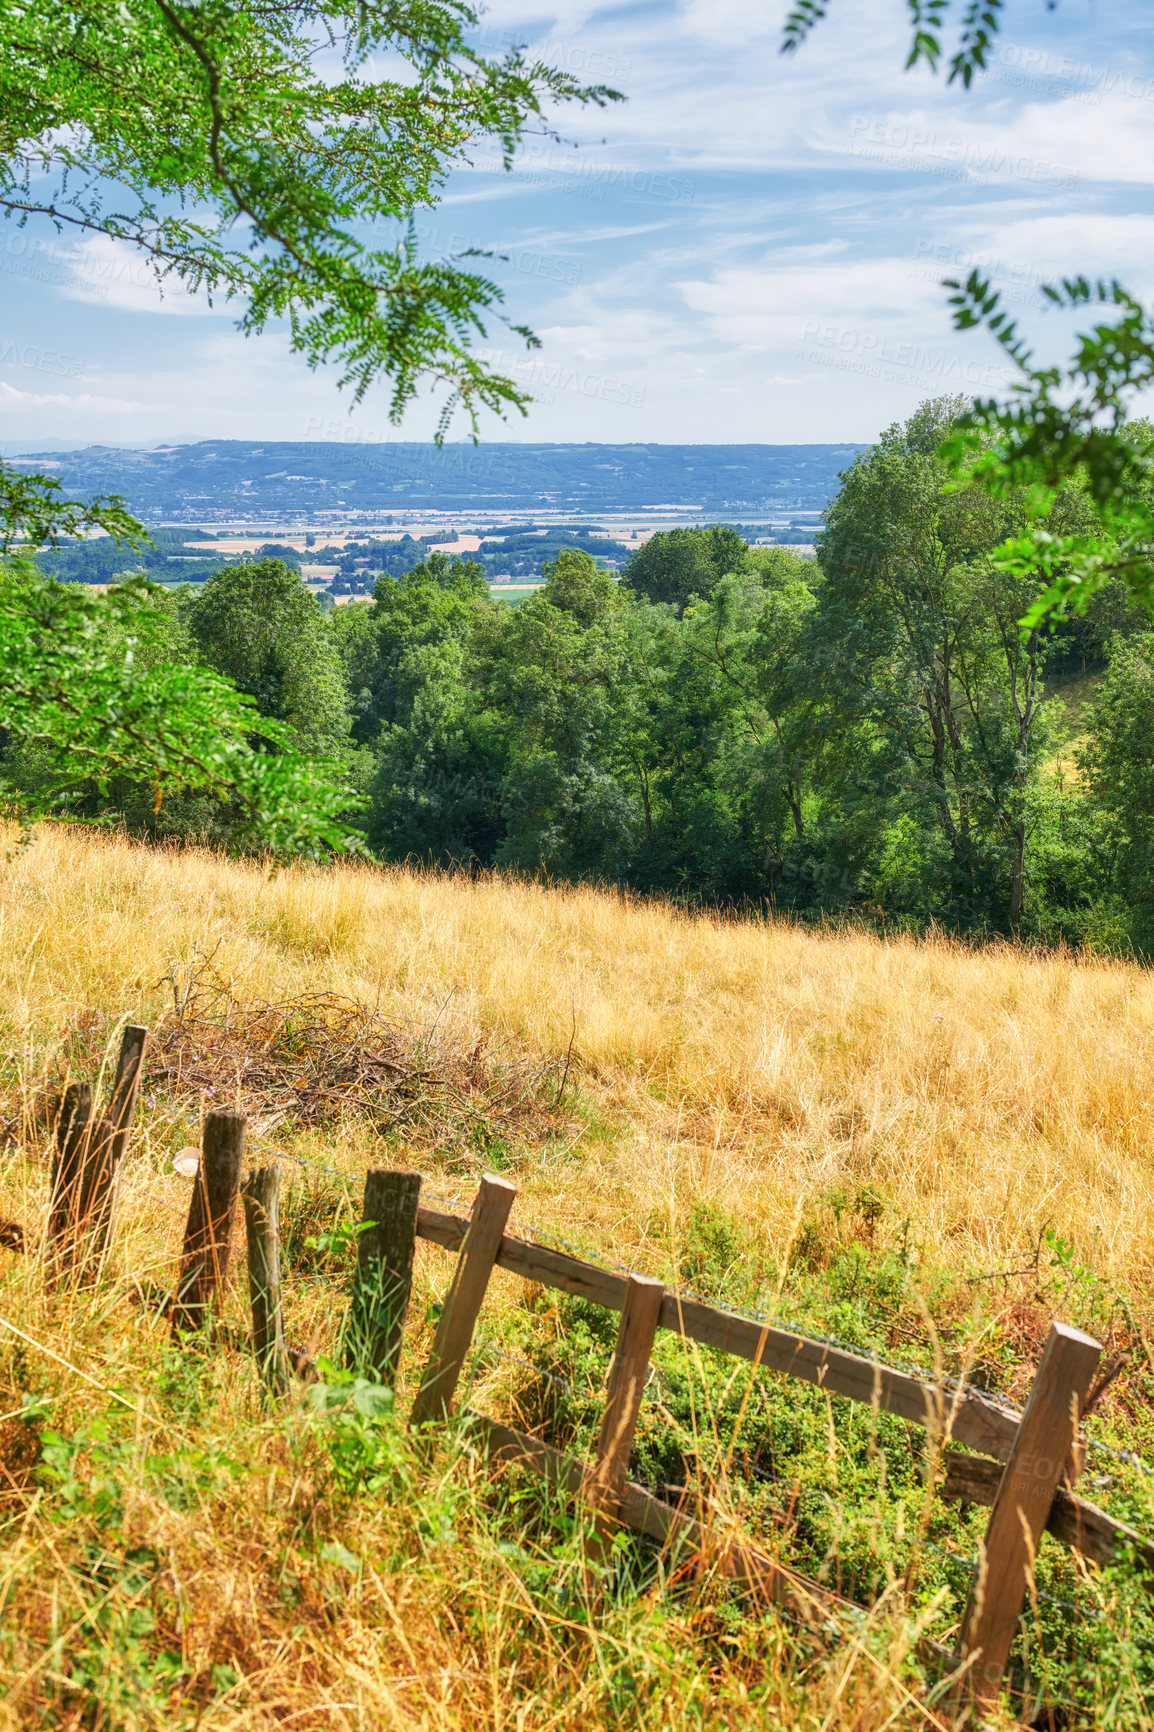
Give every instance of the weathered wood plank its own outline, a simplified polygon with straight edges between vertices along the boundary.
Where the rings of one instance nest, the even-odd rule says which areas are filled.
[[[46,1255],[52,1280],[98,1275],[106,1253],[114,1217],[120,1166],[129,1137],[148,1031],[136,1025],[128,1025],[122,1036],[108,1115],[97,1123],[92,1122],[92,1092],[88,1084],[72,1085],[67,1091],[58,1127]]]
[[[1090,1501],[1058,1485],[1044,1530],[1098,1565],[1108,1565],[1121,1552],[1131,1553],[1142,1568],[1154,1576],[1154,1544],[1133,1528],[1111,1516]],[[938,1488],[941,1497],[992,1507],[1004,1472],[1001,1462],[948,1449],[943,1454],[944,1479]]]
[[[483,1178],[461,1246],[451,1285],[438,1321],[430,1354],[410,1415],[410,1426],[417,1427],[448,1416],[513,1201],[517,1194],[516,1187],[499,1178],[487,1175]]]
[[[584,1496],[598,1509],[597,1538],[588,1548],[589,1557],[604,1561],[608,1554],[608,1543],[628,1479],[628,1468],[665,1288],[661,1281],[630,1275],[614,1355],[611,1365],[595,1461],[589,1473]]]
[[[967,1388],[944,1390],[911,1374],[881,1366],[866,1357],[669,1291],[662,1307],[659,1326],[717,1350],[734,1354],[765,1368],[808,1381],[834,1394],[871,1404],[1001,1460],[1007,1459],[1018,1431],[1018,1416],[979,1391]],[[496,1253],[496,1265],[524,1278],[620,1311],[625,1301],[626,1276],[505,1234]],[[466,1223],[456,1216],[422,1207],[418,1212],[418,1234],[452,1251],[463,1242]]]
[[[978,1572],[963,1619],[959,1653],[970,1666],[957,1699],[980,1713],[994,1710],[1031,1575],[1038,1543],[1045,1528],[1079,1423],[1080,1413],[1100,1357],[1100,1344],[1080,1331],[1056,1322],[1052,1327],[1011,1455],[1000,1479],[985,1540],[980,1552]]]
[[[82,1180],[81,1228],[86,1238],[84,1261],[87,1268],[96,1273],[103,1264],[111,1236],[119,1196],[121,1169],[131,1130],[149,1031],[138,1025],[128,1025],[123,1032],[107,1115],[93,1134]]]
[[[171,1315],[174,1335],[199,1331],[209,1321],[212,1304],[226,1278],[230,1256],[232,1231],[248,1122],[244,1113],[223,1109],[207,1114],[203,1127],[202,1154],[187,1220],[179,1279]]]
[[[52,1175],[52,1187],[46,1236],[43,1254],[47,1278],[50,1284],[58,1283],[71,1267],[75,1257],[80,1229],[84,1169],[92,1136],[91,1118],[93,1099],[91,1085],[82,1082],[70,1084],[66,1089],[56,1125]]]
[[[284,1339],[280,1276],[278,1211],[280,1167],[275,1163],[249,1173],[241,1189],[245,1216],[253,1347],[262,1380],[270,1396],[281,1397],[291,1385],[291,1363]]]
[[[418,1203],[422,1180],[420,1173],[370,1168],[365,1179],[362,1227],[357,1243],[357,1267],[344,1340],[345,1362],[352,1368],[370,1371],[377,1381],[390,1387],[395,1383],[411,1289]]]
[[[111,1155],[114,1168],[118,1167],[125,1153],[143,1069],[143,1064],[148,1038],[148,1031],[144,1026],[130,1024],[124,1027],[107,1117],[112,1132]]]

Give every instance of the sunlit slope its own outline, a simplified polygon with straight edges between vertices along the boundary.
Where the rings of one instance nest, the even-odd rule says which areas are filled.
[[[703,1196],[725,1204],[779,1246],[806,1210],[841,1187],[869,1185],[947,1260],[993,1267],[1028,1252],[1030,1237],[1051,1224],[1125,1285],[1146,1283],[1154,1267],[1154,977],[1134,964],[953,945],[698,917],[596,891],[351,868],[270,872],[202,853],[157,852],[119,840],[44,829],[31,849],[10,859],[0,878],[0,1012],[12,1062],[43,1067],[56,1032],[86,1006],[153,1021],[172,1011],[172,976],[206,955],[242,1001],[333,988],[410,1020],[448,1022],[465,1041],[482,1035],[561,1060],[571,1045],[577,1104],[564,1147],[521,1151],[518,1181],[539,1214],[641,1252],[649,1222]]]

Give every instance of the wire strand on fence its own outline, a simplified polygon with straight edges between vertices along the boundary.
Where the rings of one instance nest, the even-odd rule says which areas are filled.
[[[805,1336],[808,1340],[865,1358],[884,1369],[918,1376],[952,1395],[974,1386],[948,1373],[929,1368],[917,1360],[904,1361],[814,1329],[799,1320],[749,1307],[739,1311],[693,1289],[677,1289],[687,1299],[739,1316]],[[595,1267],[627,1277],[640,1272],[633,1266],[600,1252],[595,1253],[552,1228],[545,1228],[531,1222],[519,1222],[517,1235],[542,1249],[555,1248]],[[1088,1435],[1085,1442],[1090,1452],[1121,1463],[1148,1478],[1154,1478],[1154,1469],[1133,1452]],[[350,1183],[357,1177],[326,1164],[276,1148],[273,1156]],[[451,1196],[439,1191],[423,1188],[421,1196],[452,1211],[470,1201],[469,1195],[462,1190]],[[998,1405],[1020,1417],[1024,1411],[1021,1405],[999,1394]]]

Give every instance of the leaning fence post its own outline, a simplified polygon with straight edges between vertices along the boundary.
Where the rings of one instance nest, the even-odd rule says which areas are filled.
[[[254,1350],[262,1380],[271,1395],[283,1395],[290,1385],[290,1362],[284,1339],[280,1285],[278,1202],[280,1170],[275,1163],[250,1173],[241,1187],[245,1217]]]
[[[345,1360],[348,1367],[370,1369],[378,1382],[391,1386],[395,1381],[412,1282],[418,1204],[422,1179],[419,1173],[370,1168],[366,1175],[362,1225],[357,1244],[357,1266],[345,1335]]]
[[[489,1175],[483,1176],[449,1291],[436,1327],[433,1345],[410,1416],[410,1425],[416,1426],[448,1416],[511,1207],[517,1193],[516,1187],[504,1180]]]
[[[202,1152],[189,1209],[177,1290],[172,1309],[172,1324],[175,1335],[202,1329],[207,1320],[212,1302],[224,1280],[230,1256],[232,1228],[246,1136],[247,1117],[239,1111],[224,1109],[206,1115],[203,1131]]]
[[[584,1492],[598,1512],[596,1524],[598,1540],[590,1549],[592,1556],[604,1555],[628,1478],[628,1468],[657,1327],[666,1289],[660,1280],[629,1274],[600,1431],[596,1460],[585,1482]]]
[[[147,1030],[139,1025],[128,1025],[123,1032],[108,1112],[90,1138],[81,1184],[79,1231],[87,1241],[83,1254],[85,1262],[98,1268],[106,1253],[114,1217],[122,1163],[131,1128],[147,1040]]]
[[[111,1227],[122,1163],[127,1146],[141,1078],[148,1035],[146,1027],[129,1024],[123,1031],[106,1121],[107,1137],[106,1153],[108,1180],[99,1217],[94,1218],[92,1230],[99,1242],[95,1248],[103,1254]]]
[[[1037,1547],[1076,1436],[1081,1411],[1101,1353],[1099,1342],[1066,1324],[1054,1323],[996,1497],[962,1627],[960,1658],[971,1663],[958,1691],[959,1700],[982,1712],[996,1707],[1004,1673],[1033,1568]]]
[[[56,1281],[80,1268],[98,1270],[107,1248],[112,1223],[119,1170],[128,1139],[148,1032],[135,1024],[123,1031],[108,1115],[97,1123],[92,1122],[92,1090],[88,1084],[73,1084],[67,1089],[57,1129],[52,1195],[45,1255]]]

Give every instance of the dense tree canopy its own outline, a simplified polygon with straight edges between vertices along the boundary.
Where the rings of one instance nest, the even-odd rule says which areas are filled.
[[[944,399],[890,429],[845,472],[815,559],[718,535],[724,570],[677,607],[617,580],[580,547],[560,550],[537,594],[516,606],[493,598],[477,564],[434,552],[412,569],[377,575],[373,598],[322,615],[295,570],[274,559],[231,565],[201,589],[165,594],[130,584],[102,605],[76,585],[87,649],[119,705],[133,671],[232,696],[235,742],[266,742],[251,758],[262,776],[310,771],[331,777],[327,822],[335,829],[363,788],[369,844],[381,857],[613,882],[704,903],[773,905],[804,918],[834,916],[1154,948],[1150,903],[1153,629],[1118,580],[1099,589],[1086,613],[1053,629],[1018,625],[1049,581],[1043,568],[1007,570],[1003,555],[1030,517],[1028,499],[957,482],[942,453],[967,405]],[[35,724],[31,707],[9,737],[0,770],[28,798],[67,797],[70,812],[119,817],[144,833],[198,835],[239,845],[252,835],[252,800],[226,785],[239,745],[212,783],[175,756],[160,789],[123,755],[92,759],[70,749],[68,712],[52,710],[59,741]],[[1077,534],[1094,510],[1084,482],[1057,491],[1041,527],[1054,536]],[[207,751],[204,735],[170,730],[172,749]]]
[[[84,586],[47,583],[24,561],[0,566],[0,805],[27,823],[42,815],[134,817],[142,829],[183,803],[184,829],[216,835],[215,812],[228,811],[228,830],[220,839],[266,851],[313,854],[348,845],[352,794],[326,762],[290,751],[291,735],[281,722],[260,720],[255,704],[216,672],[197,664],[192,639],[168,604],[140,582],[129,582],[102,598]],[[250,740],[257,726],[268,750],[254,751]],[[202,802],[191,816],[186,809],[190,795]]]
[[[748,551],[746,545],[731,527],[724,525],[678,528],[655,534],[633,553],[624,573],[624,580],[637,594],[652,602],[665,603],[683,611],[692,597],[708,597],[719,580],[728,573],[744,569]]]
[[[326,631],[318,604],[303,585],[299,572],[275,557],[223,568],[196,594],[184,613],[201,661],[232,681],[238,691],[254,701],[261,715],[286,724],[297,749],[317,756],[341,750],[348,738],[349,722],[345,680],[337,651]]]
[[[10,221],[42,220],[80,241],[96,234],[136,250],[159,279],[232,304],[246,333],[285,320],[294,349],[310,364],[331,363],[356,398],[384,378],[396,420],[425,383],[443,392],[442,430],[454,409],[524,409],[525,394],[513,380],[493,371],[471,346],[501,309],[500,286],[462,261],[438,263],[419,258],[411,217],[435,201],[448,173],[485,139],[510,163],[528,126],[548,126],[551,105],[615,97],[514,51],[493,59],[472,45],[478,15],[462,0],[279,6],[236,0],[82,0],[66,9],[17,0],[0,9],[0,210]],[[333,819],[350,797],[339,779],[292,748],[322,749],[344,736],[344,709],[332,645],[318,635],[304,592],[268,567],[249,581],[215,579],[189,619],[207,666],[137,660],[137,636],[157,627],[140,592],[126,585],[107,602],[88,594],[63,594],[25,562],[0,574],[0,644],[7,678],[0,694],[0,734],[21,764],[3,790],[7,806],[24,818],[105,797],[110,790],[155,785],[155,807],[196,790],[230,809],[232,832],[245,835],[244,811],[270,847],[340,845],[346,832]],[[0,555],[32,551],[98,527],[137,550],[148,541],[119,498],[72,502],[54,480],[0,465]],[[249,726],[257,709],[273,725]]]

